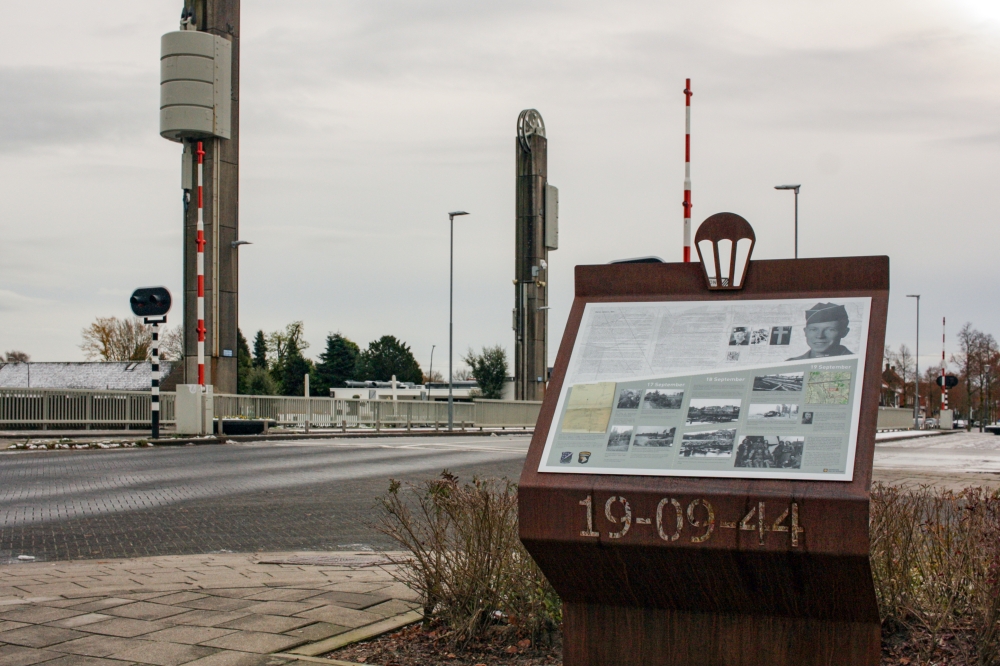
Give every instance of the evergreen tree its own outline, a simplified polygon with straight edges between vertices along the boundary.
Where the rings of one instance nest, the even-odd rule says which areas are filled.
[[[253,349],[253,359],[252,363],[254,368],[267,368],[267,346],[265,337],[263,331],[259,330],[256,334]]]
[[[291,338],[287,342],[280,365],[281,375],[281,390],[283,395],[290,396],[302,396],[304,392],[304,376],[313,372],[312,364],[303,356],[295,339]]]
[[[237,335],[237,394],[248,394],[248,386],[249,372],[253,368],[250,350],[246,339],[243,335],[241,329],[238,328]]]
[[[508,367],[505,350],[499,345],[491,347],[484,347],[478,356],[470,347],[463,360],[469,367],[478,384],[483,397],[487,399],[501,399],[504,383],[506,379]]]
[[[367,349],[359,354],[357,367],[356,378],[363,380],[389,381],[394,374],[398,381],[419,383],[422,379],[423,375],[420,367],[408,346],[393,336],[388,335],[370,343]]]
[[[319,357],[319,362],[316,366],[316,379],[315,386],[317,395],[329,396],[329,389],[343,387],[346,381],[353,379],[360,350],[357,344],[338,333],[328,335],[326,341],[326,349]]]

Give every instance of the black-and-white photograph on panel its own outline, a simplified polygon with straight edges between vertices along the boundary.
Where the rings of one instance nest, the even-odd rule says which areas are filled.
[[[634,428],[633,426],[623,426],[618,425],[612,426],[608,441],[606,450],[609,452],[626,452],[628,451],[631,438]]]
[[[748,422],[787,422],[791,423],[798,420],[799,412],[799,405],[795,404],[784,404],[767,403],[763,404],[752,404],[748,406]]]
[[[640,404],[642,389],[629,389],[625,388],[620,391],[616,409],[638,409]]]
[[[671,447],[673,444],[676,428],[671,428],[656,426],[643,426],[637,428],[634,440],[634,446],[637,448],[659,448]]]
[[[686,425],[697,425],[731,423],[738,421],[740,416],[742,400],[729,398],[721,399],[701,399],[693,398],[690,402],[687,414]]]
[[[749,435],[741,438],[737,451],[734,466],[745,468],[801,469],[804,446],[804,436],[761,436]]]
[[[753,382],[753,391],[801,392],[803,387],[804,372],[798,372],[796,373],[780,373],[755,376]]]
[[[650,389],[645,392],[643,399],[643,409],[650,409],[659,410],[668,409],[680,409],[682,405],[684,397],[684,390],[678,390]]]
[[[720,429],[688,433],[684,433],[679,453],[682,457],[730,458],[733,453],[736,429]]]

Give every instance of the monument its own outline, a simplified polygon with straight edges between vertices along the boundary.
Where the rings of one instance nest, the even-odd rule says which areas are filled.
[[[520,537],[564,601],[564,662],[567,666],[878,665],[880,654],[880,623],[869,559],[869,500],[889,285],[888,257],[863,257],[750,261],[756,236],[740,216],[723,212],[704,221],[694,240],[701,263],[629,263],[576,267],[574,302],[520,482]]]

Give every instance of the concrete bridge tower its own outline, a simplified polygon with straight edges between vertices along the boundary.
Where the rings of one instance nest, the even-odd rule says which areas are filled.
[[[516,221],[515,244],[515,306],[513,314],[515,337],[514,371],[515,379],[515,398],[519,400],[542,400],[548,380],[547,342],[548,336],[548,252],[558,248],[558,190],[547,183],[547,142],[543,119],[536,109],[521,111],[517,125],[516,156]]]

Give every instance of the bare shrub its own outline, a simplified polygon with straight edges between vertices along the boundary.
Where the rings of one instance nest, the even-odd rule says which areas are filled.
[[[561,620],[561,601],[518,539],[516,485],[505,479],[473,479],[472,483],[461,485],[457,478],[446,471],[437,479],[404,486],[398,481],[391,481],[389,491],[380,501],[380,514],[375,528],[398,542],[410,555],[394,559],[395,576],[420,594],[424,603],[425,624],[440,624],[454,643],[461,645],[497,632],[505,632],[528,636],[534,641],[544,637],[549,639]]]
[[[1000,581],[1000,493],[980,488],[969,488],[961,492],[939,491],[926,486],[912,489],[876,484],[872,491],[871,518],[871,560],[885,636],[903,635],[916,652],[919,663],[931,663],[936,654],[946,651],[961,657],[963,663],[993,666],[1000,664]]]

